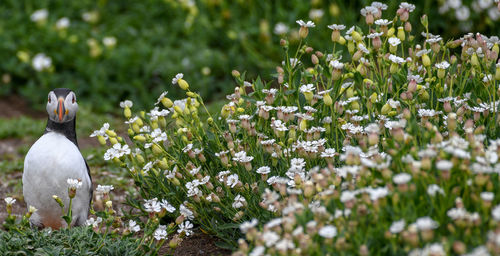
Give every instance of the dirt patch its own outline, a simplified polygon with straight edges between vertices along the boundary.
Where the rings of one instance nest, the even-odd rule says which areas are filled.
[[[185,238],[179,246],[172,252],[168,245],[164,245],[162,249],[160,250],[159,255],[189,256],[226,256],[231,255],[231,251],[229,250],[218,247],[215,245],[218,239],[212,236],[205,234],[198,230],[194,234],[189,237]]]
[[[17,155],[17,151],[18,147],[22,146],[24,142],[20,139],[16,139],[12,138],[14,139],[6,139],[0,140],[0,159],[5,158],[13,157],[13,156]]]
[[[46,113],[42,111],[38,111],[31,108],[27,101],[21,97],[17,95],[9,95],[7,96],[0,97],[0,109],[3,109],[0,113],[0,117],[9,118],[23,116],[29,116],[35,118],[46,118]]]

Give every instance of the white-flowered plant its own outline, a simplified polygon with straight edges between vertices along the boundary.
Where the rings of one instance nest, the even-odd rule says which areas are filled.
[[[183,74],[176,75],[172,82],[186,92],[186,99],[172,101],[163,93],[152,110],[134,115],[125,110],[132,107],[131,103],[122,103],[130,142],[120,137],[107,126],[93,134],[112,144],[105,156],[128,170],[138,186],[142,199],[130,203],[156,224],[155,231],[150,232],[159,242],[167,240],[166,234],[176,233],[178,239],[191,234],[197,227],[220,237],[239,248],[235,255],[321,255],[325,254],[366,255],[441,255],[488,251],[493,255],[500,253],[500,247],[495,241],[500,235],[500,203],[495,196],[500,190],[498,185],[500,142],[497,142],[500,69],[498,64],[498,39],[478,34],[468,34],[458,40],[445,42],[441,36],[430,34],[426,15],[421,19],[425,32],[420,38],[413,34],[409,16],[416,9],[413,4],[401,3],[394,17],[384,17],[388,5],[375,2],[361,11],[370,30],[353,26],[344,33],[345,25],[335,24],[328,26],[332,41],[332,49],[314,50],[307,43],[309,30],[319,30],[313,22],[298,21],[300,41],[298,46],[292,46],[284,39],[285,59],[276,70],[276,81],[266,83],[259,79],[249,83],[237,70],[233,72],[237,85],[218,114],[208,112],[201,97],[191,90]],[[234,237],[240,230],[245,238],[238,241]],[[160,220],[172,223],[159,227]]]

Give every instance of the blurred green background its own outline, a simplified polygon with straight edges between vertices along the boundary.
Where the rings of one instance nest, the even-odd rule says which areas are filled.
[[[0,95],[18,94],[38,108],[43,108],[48,90],[57,87],[67,87],[75,90],[82,103],[90,105],[93,111],[106,112],[116,110],[119,100],[130,99],[139,107],[151,107],[159,93],[167,89],[172,98],[183,97],[182,91],[170,83],[175,74],[181,72],[194,90],[199,91],[207,101],[220,99],[234,88],[231,76],[231,70],[247,71],[247,77],[254,78],[258,75],[268,78],[282,58],[278,39],[285,37],[296,44],[298,27],[295,21],[299,19],[315,21],[317,27],[311,30],[308,43],[317,49],[326,50],[331,49],[330,32],[326,25],[334,23],[350,26],[365,23],[358,10],[373,1],[272,0],[112,0],[81,0],[77,1],[55,0],[1,0],[0,8]],[[500,16],[493,0],[469,1],[427,1],[413,1],[418,6],[410,17],[414,30],[421,30],[419,18],[425,11],[429,17],[430,33],[440,34],[446,39],[460,36],[471,29],[490,35],[499,34],[500,30],[495,21]],[[390,6],[383,14],[384,18],[393,18],[400,2],[396,1],[383,1]]]

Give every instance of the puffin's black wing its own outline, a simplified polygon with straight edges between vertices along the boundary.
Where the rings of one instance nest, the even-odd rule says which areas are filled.
[[[91,197],[90,195],[89,206],[90,206],[93,199],[93,190],[92,179],[89,166],[88,166],[87,162],[84,157],[84,161],[87,169],[88,175],[90,179],[90,185],[91,185],[90,189],[90,193]]]

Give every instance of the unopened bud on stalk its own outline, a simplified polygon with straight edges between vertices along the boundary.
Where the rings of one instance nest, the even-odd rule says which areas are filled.
[[[319,61],[318,57],[314,54],[312,54],[311,57],[311,62],[315,65],[316,65],[320,62]]]
[[[237,70],[232,70],[232,76],[236,78],[239,78],[240,76],[240,72]]]
[[[393,36],[395,32],[395,28],[393,27],[391,27],[387,32],[386,34],[388,38],[389,36],[389,38]]]
[[[397,36],[401,41],[404,41],[405,39],[405,32],[403,27],[398,27]]]
[[[425,13],[420,19],[421,23],[424,27],[427,27],[428,25],[428,17]]]
[[[407,32],[411,32],[412,28],[411,23],[407,21],[406,23],[405,21],[404,30]]]
[[[118,143],[118,140],[114,137],[110,137],[109,139],[111,144],[113,145]]]
[[[443,79],[445,76],[445,69],[443,69],[439,68],[437,72],[437,74],[438,78]]]
[[[349,40],[347,44],[348,50],[350,54],[354,54],[353,53],[355,49],[355,45],[353,41],[354,40]]]
[[[346,39],[342,36],[341,35],[338,41],[339,44],[344,45],[345,45],[346,41]]]
[[[357,42],[359,42],[363,40],[363,39],[361,35],[361,34],[356,31],[353,31],[351,35],[353,39]]]
[[[177,82],[180,88],[184,90],[187,90],[189,87],[189,85],[184,79],[180,78]]]
[[[131,116],[131,111],[129,107],[128,106],[124,108],[124,115],[128,120]]]
[[[164,152],[163,151],[160,146],[155,143],[152,146],[152,150],[155,155],[160,155]]]
[[[479,62],[478,57],[476,53],[473,53],[472,57],[471,58],[471,64],[474,66],[479,66]]]
[[[100,144],[102,145],[106,145],[106,140],[103,136],[99,135],[97,137]]]
[[[171,108],[173,105],[173,103],[169,98],[165,97],[161,99],[161,103],[162,103],[164,107],[169,108]]]
[[[496,65],[495,78],[496,80],[500,80],[500,63],[497,63]]]
[[[133,137],[133,139],[141,142],[145,142],[146,140],[147,139],[143,136],[141,135],[137,135]]]
[[[57,195],[54,195],[52,196],[53,198],[58,204],[61,208],[64,208],[64,205],[62,201]]]
[[[299,30],[299,36],[303,39],[304,39],[307,37],[309,30],[308,32],[308,27],[306,26],[301,26]]]
[[[325,105],[327,106],[331,106],[333,103],[333,101],[331,97],[328,93],[327,93],[323,95],[323,100]]]
[[[338,42],[341,36],[340,33],[340,31],[335,29],[332,31],[331,38],[332,42]]]
[[[422,55],[422,62],[425,67],[429,67],[431,65],[431,61],[428,55],[427,54],[423,54],[425,55]]]

